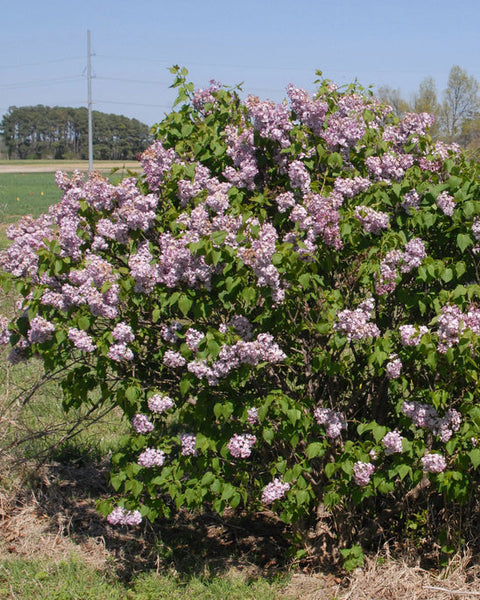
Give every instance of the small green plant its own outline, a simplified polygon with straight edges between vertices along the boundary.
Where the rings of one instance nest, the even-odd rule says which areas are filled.
[[[365,557],[360,545],[354,545],[349,548],[340,549],[340,552],[343,558],[343,565],[346,571],[350,572],[358,568],[363,566]]]

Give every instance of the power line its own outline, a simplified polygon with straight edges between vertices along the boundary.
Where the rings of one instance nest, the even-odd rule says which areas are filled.
[[[0,84],[0,89],[16,89],[24,87],[29,87],[42,86],[61,83],[69,83],[73,81],[78,81],[84,78],[80,76],[74,76],[72,77],[68,77],[58,78],[43,80],[34,80],[23,82],[18,82],[7,84]]]
[[[162,85],[171,85],[167,82],[163,81],[145,80],[141,80],[124,78],[110,77],[100,76],[96,76],[96,79],[101,80],[115,81],[133,83],[155,84]]]
[[[0,65],[0,69],[4,69],[29,67],[34,66],[41,66],[47,64],[51,64],[63,62],[67,62],[75,60],[84,59],[84,57],[67,57],[46,61],[31,63],[18,64],[4,65]]]
[[[96,104],[113,104],[124,105],[139,106],[146,107],[165,108],[170,109],[172,105],[160,104],[162,105],[154,104],[149,104],[133,102],[114,101],[106,100],[98,100],[98,99],[93,103]]]

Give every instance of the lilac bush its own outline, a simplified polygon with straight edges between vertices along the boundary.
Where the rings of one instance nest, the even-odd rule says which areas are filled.
[[[120,407],[131,424],[131,438],[124,450],[113,457],[111,482],[117,497],[100,507],[112,523],[123,524],[170,514],[174,506],[259,509],[266,505],[288,523],[313,520],[319,503],[330,507],[401,499],[428,477],[430,495],[438,491],[448,498],[464,502],[478,482],[480,420],[478,362],[480,326],[479,280],[480,192],[477,168],[453,146],[433,142],[428,133],[431,116],[410,114],[400,121],[387,106],[357,86],[340,87],[320,79],[314,96],[289,84],[286,101],[279,104],[250,97],[242,101],[238,92],[213,82],[208,89],[196,91],[186,80],[186,71],[173,68],[180,106],[155,127],[156,142],[140,156],[143,172],[114,186],[97,174],[57,175],[64,199],[38,220],[25,218],[7,230],[13,244],[0,256],[0,263],[22,296],[20,317],[9,325],[1,318],[0,340],[12,344],[12,362],[40,355],[47,370],[63,369],[65,407],[89,404],[97,396]]]

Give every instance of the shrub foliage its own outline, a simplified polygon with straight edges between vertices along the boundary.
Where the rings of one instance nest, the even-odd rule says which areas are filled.
[[[66,407],[108,401],[120,407],[133,426],[125,451],[113,457],[112,484],[118,495],[117,505],[101,505],[111,523],[134,523],[170,513],[173,507],[258,508],[267,505],[289,524],[314,516],[318,504],[361,503],[374,495],[398,500],[428,485],[454,501],[465,501],[478,481],[480,420],[478,362],[480,326],[479,284],[480,192],[476,168],[455,147],[432,141],[427,131],[433,120],[428,114],[409,114],[400,121],[387,106],[356,85],[341,88],[319,78],[316,96],[289,85],[287,102],[275,104],[212,83],[208,89],[195,91],[184,69],[173,67],[179,107],[155,127],[155,143],[141,155],[143,174],[114,186],[93,172],[89,177],[56,175],[64,199],[38,220],[24,219],[8,231],[13,243],[0,260],[23,297],[23,315],[13,323],[3,322],[3,341],[12,343],[11,361],[40,356],[47,370],[62,372]]]

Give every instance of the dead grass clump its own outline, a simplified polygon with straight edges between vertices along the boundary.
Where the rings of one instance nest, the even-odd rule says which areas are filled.
[[[453,600],[457,599],[472,600],[480,598],[480,564],[474,564],[472,556],[467,553],[462,555],[458,555],[450,562],[448,567],[436,574],[425,570],[416,565],[412,565],[402,561],[372,557],[366,559],[365,566],[361,569],[357,569],[349,579],[348,588],[338,597],[342,600]]]

